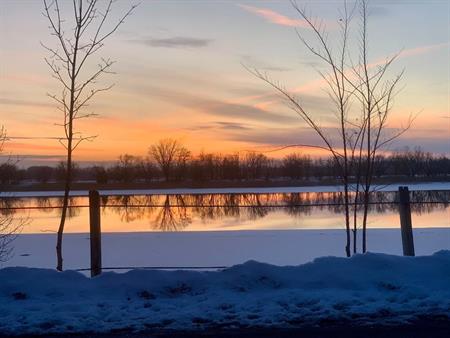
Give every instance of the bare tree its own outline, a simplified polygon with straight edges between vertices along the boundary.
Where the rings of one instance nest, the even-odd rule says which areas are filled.
[[[337,142],[333,139],[332,134],[323,128],[314,117],[314,112],[308,110],[302,100],[279,83],[273,80],[265,73],[246,67],[252,74],[269,84],[285,98],[288,104],[319,137],[324,145],[301,144],[303,146],[323,149],[331,153],[342,178],[344,193],[346,239],[345,251],[347,256],[351,256],[351,232],[353,232],[353,252],[356,252],[357,230],[357,205],[362,189],[363,197],[363,252],[366,252],[366,235],[367,215],[375,163],[378,150],[404,133],[410,127],[411,119],[407,126],[387,137],[386,133],[388,117],[392,107],[392,101],[403,72],[395,76],[393,80],[384,80],[388,70],[399,53],[374,66],[368,59],[367,18],[367,2],[362,0],[352,8],[348,8],[345,1],[338,22],[340,40],[333,44],[323,22],[308,15],[305,9],[298,6],[295,0],[290,0],[293,8],[310,29],[314,38],[312,43],[297,29],[297,36],[310,53],[323,62],[327,68],[328,72],[318,71],[327,87],[327,93],[335,108]],[[350,39],[350,24],[357,5],[359,5],[361,21],[359,42],[357,46],[359,62],[355,64],[351,56],[349,43]],[[350,181],[354,178],[356,182],[353,203],[351,199],[353,187]],[[351,105],[356,102],[362,107],[355,112]],[[351,204],[353,204],[353,229],[351,227]]]
[[[356,173],[354,216],[354,234],[356,239],[357,222],[356,218],[357,202],[359,201],[360,185],[362,190],[363,209],[362,226],[362,253],[367,251],[367,220],[371,193],[373,192],[372,186],[373,178],[377,163],[378,151],[399,137],[409,129],[414,119],[410,115],[406,125],[390,133],[387,132],[389,118],[391,114],[394,99],[398,92],[398,86],[404,74],[403,70],[391,78],[387,74],[395,60],[399,57],[400,51],[384,61],[373,64],[369,62],[368,49],[369,42],[368,37],[368,6],[367,1],[361,0],[359,4],[360,17],[359,58],[359,63],[350,65],[349,72],[344,73],[347,83],[354,90],[360,105],[360,127],[358,137],[352,145],[352,160],[356,159],[357,164]]]
[[[182,166],[184,168],[189,157],[190,153],[188,149],[181,144],[179,140],[167,138],[159,141],[155,145],[150,146],[149,150],[149,154],[153,160],[157,163],[160,168],[163,175],[166,181],[168,181],[172,178],[174,174],[174,170],[178,167]]]
[[[143,160],[139,157],[127,154],[123,154],[125,155],[120,155],[119,159],[116,164],[111,169],[110,167],[110,172],[113,178],[118,181],[127,183],[134,182],[137,177],[139,167],[142,161]]]
[[[339,138],[339,146],[335,143],[328,133],[314,118],[312,112],[308,110],[300,99],[279,83],[271,79],[266,73],[262,73],[256,69],[249,69],[250,72],[273,87],[286,99],[288,104],[300,117],[319,137],[323,143],[323,146],[315,145],[301,145],[305,146],[323,149],[331,153],[340,171],[344,188],[346,241],[345,250],[347,256],[351,255],[350,247],[351,243],[350,232],[350,197],[348,137],[350,126],[348,122],[349,103],[354,91],[347,90],[347,82],[344,74],[348,59],[348,43],[349,27],[353,11],[349,11],[345,3],[344,10],[339,21],[340,35],[340,43],[335,53],[328,40],[328,36],[323,22],[312,18],[292,0],[292,6],[313,32],[317,46],[306,40],[302,34],[297,30],[297,36],[310,52],[324,62],[328,67],[328,73],[318,72],[328,87],[327,93],[334,104],[338,127]]]
[[[267,156],[263,154],[254,152],[248,152],[245,156],[243,161],[244,171],[245,175],[247,179],[257,179],[261,178],[264,174],[264,169],[267,168],[268,160]]]
[[[282,174],[293,179],[303,179],[308,178],[311,174],[312,161],[310,157],[302,155],[298,153],[294,153],[287,155],[283,158],[282,163]]]
[[[99,93],[111,89],[112,85],[104,87],[95,86],[102,75],[111,73],[111,66],[115,63],[111,59],[99,58],[97,70],[90,68],[89,63],[104,46],[106,39],[111,36],[131,13],[136,6],[134,5],[114,24],[107,27],[114,0],[109,0],[103,9],[97,0],[73,0],[68,10],[72,11],[72,20],[67,20],[62,17],[63,12],[60,8],[58,0],[44,0],[44,10],[43,15],[48,19],[50,32],[56,41],[56,47],[52,47],[42,44],[49,53],[49,57],[45,60],[51,71],[53,76],[61,86],[61,94],[48,94],[57,104],[63,115],[63,121],[62,125],[65,135],[60,139],[60,143],[64,146],[67,152],[63,207],[57,237],[57,270],[63,270],[62,245],[62,240],[72,179],[72,163],[73,151],[84,141],[92,141],[96,136],[84,136],[76,130],[76,121],[94,116],[95,114],[86,110],[94,97]]]

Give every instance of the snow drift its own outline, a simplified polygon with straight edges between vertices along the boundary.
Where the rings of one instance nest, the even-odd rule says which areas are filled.
[[[293,327],[334,323],[350,323],[356,325],[405,323],[429,316],[450,320],[450,251],[440,251],[430,256],[406,257],[370,253],[349,258],[323,257],[303,265],[281,267],[252,261],[220,271],[199,272],[187,271],[155,271],[135,270],[120,274],[110,272],[92,279],[74,271],[58,272],[52,270],[14,267],[0,269],[0,332],[10,334],[65,332],[102,332],[121,329],[131,330],[229,328],[271,326]]]

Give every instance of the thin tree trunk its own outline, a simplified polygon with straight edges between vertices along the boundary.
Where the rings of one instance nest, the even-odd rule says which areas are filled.
[[[370,132],[371,134],[370,125],[370,118],[369,116],[368,127],[368,136],[367,134],[368,140],[367,147],[368,151],[367,166],[365,176],[364,199],[363,203],[364,205],[363,217],[362,228],[362,252],[365,253],[367,249],[367,242],[366,240],[367,236],[366,231],[367,233],[367,220],[369,204],[370,197],[369,199],[371,180],[370,182],[371,164],[371,151]]]
[[[349,176],[348,159],[347,144],[347,140],[345,130],[345,107],[343,103],[343,97],[341,96],[341,128],[344,152],[344,173],[343,177],[344,181],[345,217],[346,227],[346,245],[345,249],[347,257],[351,256],[351,240],[350,219],[350,209],[349,202],[350,204],[349,193]]]
[[[75,38],[74,52],[72,62],[70,96],[70,102],[66,130],[67,142],[67,152],[66,171],[64,195],[63,206],[59,228],[58,228],[56,249],[57,253],[57,270],[62,272],[63,268],[62,247],[62,239],[64,231],[69,199],[69,195],[71,188],[72,172],[73,130],[73,125],[75,105],[76,78],[77,60],[78,45],[79,43],[80,27],[78,23]]]
[[[63,203],[62,212],[61,216],[60,223],[57,234],[57,243],[56,247],[57,255],[57,270],[62,272],[63,268],[62,243],[63,235],[65,224],[66,217],[69,203],[69,196],[71,184],[72,168],[72,155],[69,147],[68,152],[67,165],[65,181],[65,185]]]
[[[354,201],[353,214],[353,241],[354,239],[353,246],[353,253],[356,254],[357,252],[357,224],[358,216],[357,218],[358,212],[358,207],[360,192],[359,193],[360,184],[361,160],[359,160],[359,162],[357,172],[357,179],[355,193]]]
[[[356,183],[354,201],[353,225],[354,245],[354,253],[358,252],[357,251],[357,232],[358,208],[360,200],[360,188],[361,184],[362,166],[363,151],[365,132],[365,124],[361,128],[361,139],[359,145],[358,159],[358,163],[355,175],[356,177]],[[354,158],[353,154],[351,158]],[[362,119],[365,120],[365,118]]]
[[[363,205],[364,203],[363,219],[362,223],[363,227],[362,240],[362,252],[366,254],[367,248],[367,222],[369,203],[369,191],[364,191],[364,200]]]
[[[345,249],[347,257],[351,257],[351,250],[350,248],[351,244],[350,225],[350,221],[349,200],[348,181],[348,177],[345,178],[344,188],[345,210],[346,230],[346,244]]]
[[[358,210],[359,188],[359,177],[358,177],[356,185],[356,189],[355,193],[353,209],[353,253],[356,254],[357,252],[357,214]]]

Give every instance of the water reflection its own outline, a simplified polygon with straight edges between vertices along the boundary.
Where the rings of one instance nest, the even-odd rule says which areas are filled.
[[[155,207],[153,205],[153,195],[139,196],[131,196],[113,196],[103,197],[102,203],[103,207],[103,214],[110,212],[118,215],[121,221],[126,223],[133,222],[137,220],[141,220],[145,218],[151,217],[154,212]]]
[[[264,218],[273,213],[284,213],[285,217],[302,218],[306,216],[318,216],[324,213],[331,213],[339,217],[344,213],[343,194],[336,192],[309,193],[239,194],[168,195],[102,196],[102,215],[111,218],[117,223],[117,219],[122,223],[145,222],[148,226],[148,230],[165,231],[179,231],[185,229],[196,220],[208,224],[219,219],[231,219],[237,222],[248,222]],[[51,217],[60,217],[62,198],[38,197],[40,198],[6,198],[0,199],[0,211],[2,215],[10,215],[27,210],[34,209]],[[438,211],[444,211],[449,207],[450,191],[411,191],[412,212],[417,215],[428,214]],[[378,214],[397,213],[398,207],[395,203],[398,199],[398,194],[394,192],[377,192],[372,194],[371,204],[369,210],[370,214]],[[75,197],[70,199],[68,217],[76,219],[87,212],[88,199],[84,197]],[[80,223],[87,223],[84,218]]]
[[[175,195],[175,205],[172,205],[170,196],[166,196],[163,207],[159,208],[159,211],[153,224],[153,229],[161,231],[174,231],[181,230],[190,224],[192,219],[188,212],[188,208],[186,206],[185,198],[181,195]]]
[[[26,204],[24,200],[20,198],[9,198],[5,199],[0,199],[0,212],[2,216],[7,216],[14,215],[16,212],[18,208],[22,208],[25,207],[25,203]]]

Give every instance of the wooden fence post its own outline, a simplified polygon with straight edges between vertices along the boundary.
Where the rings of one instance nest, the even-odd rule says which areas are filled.
[[[101,232],[100,209],[100,196],[98,191],[94,190],[89,190],[89,202],[90,224],[90,246],[91,256],[90,254],[91,262],[91,277],[101,274],[102,270],[101,247]]]
[[[405,186],[400,186],[399,189],[399,211],[400,215],[401,231],[403,251],[403,256],[415,256],[414,244],[412,226],[411,213],[410,200],[409,189]]]

